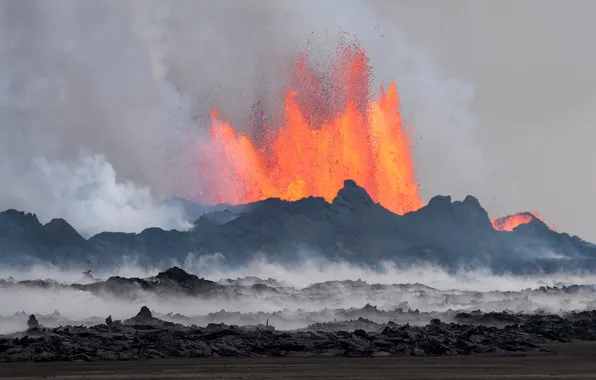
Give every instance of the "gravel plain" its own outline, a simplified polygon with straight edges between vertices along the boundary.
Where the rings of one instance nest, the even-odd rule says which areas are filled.
[[[475,379],[513,380],[524,379],[596,379],[596,343],[562,343],[548,346],[553,352],[530,353],[507,355],[484,354],[454,357],[427,357],[423,358],[405,357],[363,358],[222,358],[166,359],[124,362],[26,363],[0,363],[0,378],[15,380],[43,379],[66,380],[90,380],[133,379],[154,380],[203,379],[213,380],[236,379],[268,379],[272,380],[295,379],[327,380],[332,379],[370,380],[379,379],[432,379],[436,380]]]

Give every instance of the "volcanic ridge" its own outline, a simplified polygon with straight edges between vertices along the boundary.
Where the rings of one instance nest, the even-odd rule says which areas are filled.
[[[579,269],[593,271],[596,267],[596,246],[577,237],[554,231],[536,217],[508,231],[497,230],[476,198],[468,196],[462,201],[454,201],[448,196],[435,196],[421,209],[400,215],[391,212],[372,200],[366,190],[351,180],[346,180],[331,203],[320,197],[308,197],[293,202],[272,198],[248,204],[217,206],[198,216],[190,230],[183,231],[149,228],[139,233],[103,232],[86,239],[63,219],[55,219],[46,224],[41,224],[35,215],[14,210],[0,212],[0,253],[3,263],[13,265],[29,265],[34,262],[47,262],[62,266],[83,266],[94,269],[120,264],[123,257],[132,257],[142,265],[170,265],[174,262],[183,262],[190,252],[196,256],[216,253],[222,254],[229,265],[242,265],[253,259],[257,253],[272,261],[287,263],[298,262],[301,252],[311,252],[331,260],[340,260],[360,265],[375,265],[384,260],[392,261],[399,265],[433,264],[451,270],[462,268],[488,268],[497,273],[540,273]],[[175,203],[188,206],[192,202],[171,199]],[[193,208],[188,208],[188,214],[193,216]]]

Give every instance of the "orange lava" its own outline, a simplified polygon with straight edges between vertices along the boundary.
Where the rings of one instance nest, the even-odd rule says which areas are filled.
[[[202,143],[201,148],[206,156],[201,175],[206,181],[201,198],[216,203],[246,203],[273,197],[289,200],[295,200],[310,196],[321,196],[331,202],[346,179],[352,179],[365,188],[374,200],[395,213],[401,214],[421,208],[423,204],[415,174],[411,146],[411,136],[405,128],[400,113],[400,102],[395,82],[391,83],[386,91],[382,88],[376,101],[370,98],[370,82],[371,68],[366,51],[356,44],[344,44],[339,45],[334,67],[326,72],[320,73],[313,69],[306,55],[300,56],[295,67],[293,87],[287,89],[282,123],[271,127],[260,125],[268,131],[260,140],[235,131],[229,121],[221,119],[218,109],[213,110],[209,141]]]
[[[537,211],[532,211],[531,213],[525,212],[518,213],[493,220],[492,224],[495,229],[501,231],[511,231],[520,225],[530,223],[533,219],[537,219],[541,221],[546,224],[546,223],[540,216]],[[554,225],[549,225],[547,226],[553,230],[555,230]]]

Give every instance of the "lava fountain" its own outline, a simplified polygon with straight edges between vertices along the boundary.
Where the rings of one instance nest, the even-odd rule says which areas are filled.
[[[228,121],[222,119],[217,109],[213,110],[209,141],[202,143],[201,150],[205,153],[206,161],[201,173],[207,184],[203,198],[216,203],[247,203],[271,197],[294,200],[310,196],[320,196],[331,202],[346,179],[352,179],[365,188],[373,199],[399,215],[423,207],[415,172],[411,146],[411,135],[404,125],[400,111],[400,102],[396,84],[391,82],[386,90],[382,88],[377,98],[371,101],[370,91],[371,67],[365,50],[355,43],[343,43],[338,46],[335,62],[330,72],[318,73],[305,55],[300,56],[295,66],[294,75],[295,88],[289,87],[286,93],[283,114],[283,123],[275,128],[269,128],[263,139],[257,143],[247,135],[237,132]]]

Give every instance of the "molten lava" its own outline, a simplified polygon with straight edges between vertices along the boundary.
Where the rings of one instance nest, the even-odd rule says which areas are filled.
[[[201,173],[207,182],[201,198],[216,203],[246,203],[273,197],[291,201],[310,196],[321,196],[331,202],[346,179],[352,179],[365,188],[373,199],[399,215],[423,207],[415,174],[411,146],[411,135],[406,131],[400,112],[400,103],[396,83],[391,83],[386,91],[382,87],[377,100],[371,100],[370,93],[371,68],[365,50],[355,44],[340,44],[335,64],[329,73],[318,73],[310,66],[306,54],[300,57],[295,67],[294,84],[286,93],[282,125],[268,129],[263,138],[258,140],[236,131],[229,122],[221,119],[217,108],[212,113],[212,124],[209,141],[200,147],[207,157]]]
[[[532,213],[524,212],[518,213],[493,220],[492,224],[495,229],[501,231],[511,231],[520,225],[530,223],[533,219],[537,219],[541,221],[546,224],[546,223],[540,216],[537,211],[530,212]],[[547,226],[553,230],[555,230],[554,226],[549,225]]]

